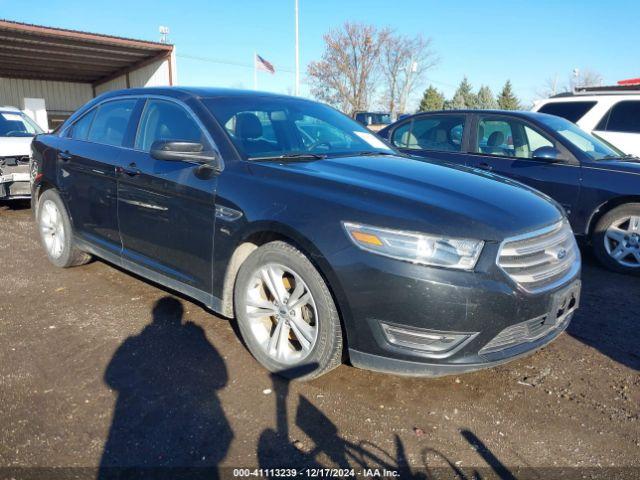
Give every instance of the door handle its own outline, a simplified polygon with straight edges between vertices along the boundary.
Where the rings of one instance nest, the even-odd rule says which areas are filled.
[[[124,174],[130,176],[135,176],[140,175],[141,171],[137,166],[135,162],[131,162],[127,167],[119,167],[121,166],[116,167],[116,173],[120,174]]]
[[[68,151],[64,152],[58,152],[57,156],[60,161],[66,162],[70,160],[71,160],[72,156]]]
[[[483,162],[481,162],[478,166],[479,168],[484,170],[491,171],[493,170],[493,168],[490,164]]]

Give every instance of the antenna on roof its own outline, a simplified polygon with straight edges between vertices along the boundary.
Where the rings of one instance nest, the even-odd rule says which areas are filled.
[[[170,31],[169,27],[160,25],[162,26],[159,26],[160,39],[160,43],[168,43],[168,36],[170,32]]]

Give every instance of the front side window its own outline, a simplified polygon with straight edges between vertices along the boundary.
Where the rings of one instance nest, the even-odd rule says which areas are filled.
[[[558,116],[566,119],[574,123],[578,121],[598,103],[594,101],[568,101],[566,102],[551,102],[544,105],[537,112]]]
[[[91,126],[96,113],[97,109],[93,109],[82,117],[71,126],[67,132],[67,137],[72,138],[78,140],[86,140]]]
[[[392,143],[401,148],[413,149],[418,150],[459,152],[462,148],[462,139],[464,130],[465,116],[450,116],[445,116],[419,117],[402,125],[395,130],[392,137]]]
[[[219,123],[223,125],[229,137],[241,153],[248,159],[309,155],[322,157],[374,152],[393,152],[384,142],[354,120],[325,105],[301,99],[256,96],[254,97],[232,97],[203,99],[203,102]]]
[[[503,119],[485,118],[480,120],[478,125],[477,140],[477,151],[484,154],[509,157],[529,159],[534,157],[537,149],[544,147],[554,147],[553,142],[546,137],[541,131],[517,119]]]
[[[26,115],[21,112],[3,111],[0,114],[0,137],[31,137],[44,132],[37,124]]]
[[[208,148],[205,137],[201,129],[193,118],[185,109],[173,102],[161,100],[149,99],[146,104],[140,122],[135,143],[135,149],[149,152],[153,143],[157,140],[190,142],[199,143]]]
[[[132,111],[136,103],[136,99],[121,100],[111,101],[103,104],[98,108],[90,128],[87,140],[97,143],[115,146],[123,146],[125,137]]]
[[[596,129],[614,132],[629,133],[640,133],[640,101],[634,101],[622,101],[615,104],[611,109],[609,113],[605,116]]]

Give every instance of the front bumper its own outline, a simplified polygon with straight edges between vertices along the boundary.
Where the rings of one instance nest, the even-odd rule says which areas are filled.
[[[3,166],[0,170],[0,199],[9,199],[30,198],[31,196],[29,165],[17,165],[15,166]]]
[[[554,340],[568,325],[579,302],[579,270],[563,284],[551,289],[533,294],[521,289],[495,266],[498,244],[487,244],[474,272],[458,271],[414,265],[352,249],[339,252],[330,259],[339,279],[344,297],[339,306],[346,325],[351,363],[355,366],[374,370],[414,376],[434,376],[461,373],[497,365],[530,353]],[[458,347],[443,355],[392,343],[383,325],[390,324],[416,331],[466,333],[470,337]],[[563,299],[569,294],[576,296],[574,304],[565,310],[558,310],[558,299]],[[511,343],[514,332],[522,332],[521,338]]]

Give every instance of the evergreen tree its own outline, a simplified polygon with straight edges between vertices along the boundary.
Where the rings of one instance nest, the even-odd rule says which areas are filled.
[[[477,108],[482,109],[496,109],[498,106],[497,102],[491,90],[488,86],[481,86],[478,92],[477,97]]]
[[[465,76],[458,87],[449,105],[450,109],[455,109],[476,108],[477,104],[477,97],[474,93],[471,85],[466,76]]]
[[[503,88],[498,97],[497,102],[500,109],[507,110],[518,110],[521,108],[519,99],[515,95],[512,90],[512,86],[510,80],[507,80]]]
[[[431,84],[425,91],[419,106],[418,111],[423,111],[442,110],[444,105],[445,99],[443,94],[433,86]]]

